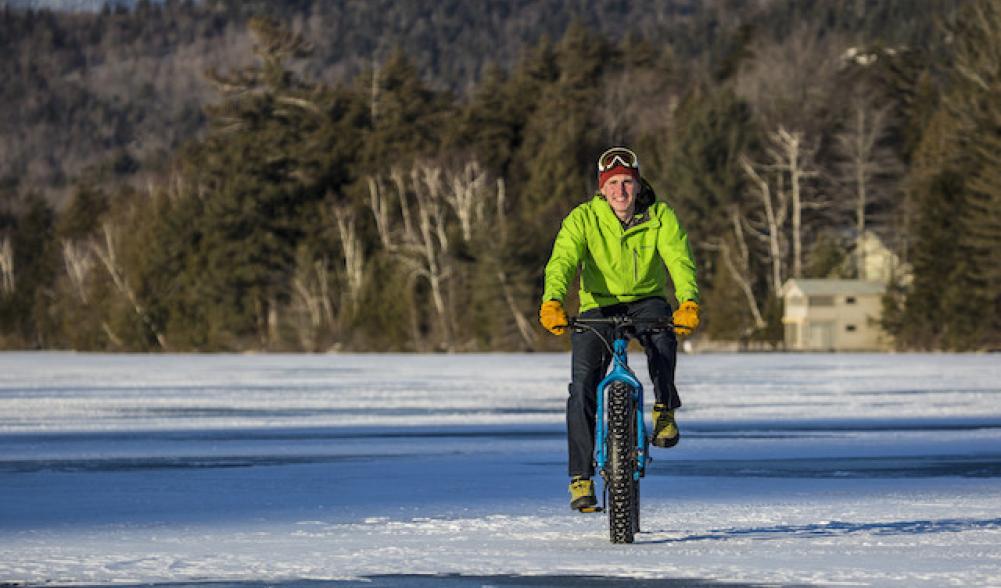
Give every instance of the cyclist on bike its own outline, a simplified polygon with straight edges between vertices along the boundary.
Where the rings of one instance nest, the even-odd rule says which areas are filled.
[[[641,178],[637,154],[622,146],[606,150],[598,159],[598,194],[574,209],[564,218],[545,269],[545,287],[539,315],[541,324],[553,334],[562,335],[569,321],[563,305],[571,281],[580,269],[579,316],[588,318],[625,315],[637,318],[653,318],[673,316],[666,297],[669,273],[680,308],[673,312],[674,332],[638,333],[638,338],[645,350],[655,391],[653,445],[670,448],[680,440],[673,412],[682,405],[674,381],[678,335],[688,335],[700,324],[699,294],[695,264],[685,232],[672,209],[665,202],[657,202],[651,187]],[[597,505],[592,481],[597,385],[604,376],[612,357],[598,334],[588,331],[572,334],[572,374],[566,413],[568,436],[571,507],[580,510]],[[610,331],[601,333],[610,340]]]

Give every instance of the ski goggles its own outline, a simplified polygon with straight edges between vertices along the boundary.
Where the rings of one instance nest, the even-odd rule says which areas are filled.
[[[638,169],[639,167],[637,155],[632,151],[626,148],[620,147],[616,147],[606,150],[598,159],[598,169],[599,173],[605,172],[619,165],[632,169]]]

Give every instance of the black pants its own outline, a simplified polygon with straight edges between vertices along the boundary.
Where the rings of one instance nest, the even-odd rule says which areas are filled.
[[[569,475],[592,476],[594,467],[593,460],[597,394],[596,387],[604,377],[612,358],[608,349],[595,332],[589,331],[572,334],[572,377],[566,411],[569,457]],[[646,352],[651,380],[654,384],[656,402],[674,410],[682,405],[674,382],[677,348],[677,339],[672,331],[653,333],[639,333],[637,337]],[[647,298],[635,302],[619,304],[592,309],[579,316],[587,318],[602,318],[621,315],[637,318],[653,318],[671,316],[672,309],[664,298]],[[611,326],[597,328],[611,345],[613,335]]]

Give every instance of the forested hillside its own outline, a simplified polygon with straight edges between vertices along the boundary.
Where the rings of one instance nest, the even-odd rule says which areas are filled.
[[[521,0],[514,2],[241,2],[147,2],[94,14],[0,9],[0,345],[7,347],[148,350],[490,350],[554,348],[564,344],[535,325],[543,266],[561,217],[595,190],[594,158],[605,146],[634,145],[651,188],[676,209],[689,231],[700,267],[706,323],[700,337],[777,343],[781,338],[778,287],[789,277],[856,276],[856,245],[866,233],[879,235],[913,270],[913,278],[895,284],[886,300],[886,325],[902,348],[979,349],[1001,346],[1001,202],[998,159],[1001,11],[989,0],[949,0],[868,2],[775,0],[754,2]]]

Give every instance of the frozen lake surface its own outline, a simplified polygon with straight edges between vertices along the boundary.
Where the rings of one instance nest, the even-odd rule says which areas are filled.
[[[643,480],[643,531],[634,545],[610,545],[605,516],[574,514],[567,506],[563,413],[569,364],[567,354],[411,355],[133,355],[0,353],[0,585],[111,585],[152,584],[222,586],[452,586],[607,585],[712,586],[718,583],[877,586],[1001,586],[1001,359],[996,355],[813,355],[767,354],[682,356],[678,372],[682,441],[675,449],[655,450],[649,476]],[[632,354],[636,369],[648,383],[641,353]]]

